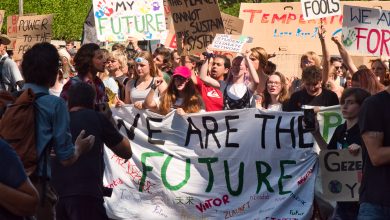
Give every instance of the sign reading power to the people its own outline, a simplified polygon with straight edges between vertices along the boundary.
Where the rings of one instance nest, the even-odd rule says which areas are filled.
[[[316,19],[333,16],[342,14],[341,6],[339,0],[301,0],[301,4],[302,12],[304,20],[309,20]]]

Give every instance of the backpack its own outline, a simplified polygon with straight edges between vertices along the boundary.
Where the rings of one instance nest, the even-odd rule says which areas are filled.
[[[10,144],[13,147],[23,163],[26,173],[29,177],[36,170],[38,162],[38,157],[35,136],[35,100],[47,94],[43,93],[39,93],[35,94],[31,89],[27,89],[16,94],[11,94],[10,92],[2,91],[0,93],[0,137]]]

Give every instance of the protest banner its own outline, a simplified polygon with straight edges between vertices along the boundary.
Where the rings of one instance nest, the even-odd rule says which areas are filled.
[[[221,16],[223,21],[225,32],[225,34],[234,35],[240,35],[242,31],[244,23],[244,21],[243,20],[231,15],[221,12]]]
[[[146,1],[126,0],[107,0],[103,1],[99,0],[93,0],[93,4],[95,23],[98,40],[103,42],[124,41],[130,36],[138,38],[140,40],[159,40],[161,32],[166,30],[164,11],[163,0]]]
[[[351,52],[358,52],[378,56],[384,55],[386,56],[390,56],[390,10],[383,10],[375,8],[360,7],[354,6],[344,5],[343,12],[344,10],[343,28],[342,26],[343,37],[342,41],[347,50]]]
[[[208,45],[212,43],[214,36],[218,33],[223,34],[224,30],[223,23],[217,0],[168,0],[174,24],[174,28],[176,33],[176,42],[183,42],[183,49],[181,43],[177,44],[179,53],[184,55],[197,54],[202,53]]]
[[[10,45],[7,46],[11,49],[13,49],[15,46],[17,35],[17,31],[18,17],[20,16],[16,15],[12,15],[7,17],[7,34],[11,41]]]
[[[361,181],[362,173],[362,160],[361,149],[358,155],[354,156],[346,149],[342,150],[322,150],[320,153],[320,167],[322,175],[322,182],[324,197],[329,200],[334,201],[359,201],[359,190]]]
[[[241,3],[239,18],[245,20],[242,35],[253,37],[253,47],[259,46],[264,48],[268,53],[287,54],[302,54],[310,50],[322,55],[320,42],[318,38],[318,27],[320,24],[320,20],[314,20],[304,21],[300,5],[300,2],[290,2],[288,3]],[[327,31],[327,40],[334,35],[341,34],[342,28],[342,14],[322,19]],[[341,6],[345,4],[372,8],[375,7],[380,7],[384,10],[390,10],[390,1],[349,1],[347,2],[341,2]],[[331,55],[338,55],[339,53],[335,44],[329,41],[327,45]],[[352,55],[362,55],[360,52]]]
[[[16,60],[20,60],[25,52],[35,44],[42,42],[48,42],[50,43],[52,35],[53,14],[47,15],[25,16],[19,16],[17,24],[17,38],[14,49],[14,54],[13,58]]]
[[[5,14],[5,10],[0,10],[0,31],[1,33],[1,29],[4,21]]]
[[[232,52],[239,53],[243,50],[242,49],[247,42],[250,41],[250,38],[245,36],[239,35],[218,34],[217,34],[216,35],[212,43],[211,48],[212,50],[221,51],[228,51]]]
[[[133,155],[129,161],[122,160],[107,149],[104,156],[106,167],[104,177],[104,185],[113,189],[112,197],[105,197],[106,212],[112,219],[228,219],[307,219],[311,217],[311,211],[315,178],[318,168],[317,155],[313,150],[313,140],[311,134],[302,128],[302,113],[266,112],[255,109],[249,109],[191,114],[181,116],[173,112],[164,117],[148,111],[141,111],[130,107],[113,109],[113,115],[122,134],[131,140]]]
[[[304,20],[309,20],[322,18],[329,17],[337,15],[341,15],[341,8],[340,1],[338,0],[301,0],[301,4],[302,12]]]

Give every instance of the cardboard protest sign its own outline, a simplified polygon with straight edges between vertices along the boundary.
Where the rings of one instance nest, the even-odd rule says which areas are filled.
[[[237,53],[241,52],[244,45],[246,43],[250,40],[250,38],[245,36],[237,35],[217,34],[214,39],[212,43],[211,48],[212,50],[223,51],[229,51]]]
[[[302,54],[308,51],[313,51],[318,54],[322,54],[320,42],[318,38],[318,28],[320,24],[320,20],[313,20],[305,21],[303,17],[302,11],[300,6],[300,2],[290,2],[288,3],[241,3],[239,18],[245,21],[242,35],[253,37],[253,47],[259,46],[264,48],[269,53],[292,54]],[[335,44],[329,40],[332,35],[341,34],[342,28],[342,15],[338,15],[322,19],[327,31],[327,39],[329,51],[331,55],[338,55],[339,53]],[[382,7],[383,10],[390,10],[390,1],[353,1],[351,2],[341,2],[341,6],[345,4],[368,7]]]
[[[18,17],[20,16],[16,15],[12,15],[7,17],[7,34],[8,36],[11,40],[11,44],[7,46],[11,49],[13,49],[15,45],[17,36],[17,31]]]
[[[334,201],[359,201],[359,190],[361,181],[362,173],[362,168],[363,164],[362,162],[361,149],[357,157],[350,154],[347,148],[342,150],[322,150],[320,153],[320,167],[322,175],[322,183],[324,195],[327,199]]]
[[[49,13],[49,15],[24,16],[18,17],[17,30],[17,39],[15,44],[14,53],[14,59],[17,60],[21,59],[25,51],[26,51],[30,48],[35,44],[41,42],[50,42],[52,37],[52,33],[53,15]]]
[[[128,0],[107,0],[103,1],[99,0],[93,0],[93,5],[97,35],[99,41],[105,42],[120,41],[126,41],[128,36],[132,36],[142,40],[156,40],[160,38],[160,33],[166,29],[163,0],[148,0],[144,1]]]
[[[318,169],[317,156],[312,150],[313,142],[311,134],[303,132],[302,127],[301,113],[265,112],[254,109],[249,109],[191,114],[182,117],[173,112],[163,117],[150,112],[141,111],[130,107],[118,109],[112,109],[114,117],[122,134],[130,139],[133,155],[129,162],[122,159],[106,148],[104,157],[105,163],[104,186],[114,189],[111,197],[105,197],[105,205],[108,216],[114,219],[264,219],[309,219],[311,215],[315,178]]]
[[[344,45],[349,51],[378,56],[384,55],[386,56],[390,56],[390,10],[382,10],[375,8],[370,8],[344,5],[343,24],[343,37],[342,41]]]
[[[176,33],[176,42],[183,42],[184,48],[181,48],[181,43],[177,44],[179,52],[184,55],[199,53],[203,52],[208,45],[212,43],[214,36],[218,33],[223,34],[224,30],[223,23],[217,0],[168,0],[170,7]]]
[[[0,10],[0,31],[1,33],[1,29],[4,21],[5,11],[6,10]]]
[[[225,32],[225,34],[234,35],[240,35],[242,31],[244,23],[244,21],[243,20],[231,15],[221,12],[221,16],[223,21]]]
[[[302,12],[304,20],[318,19],[321,18],[329,17],[337,15],[341,15],[341,8],[340,1],[338,0],[301,0],[301,4]]]

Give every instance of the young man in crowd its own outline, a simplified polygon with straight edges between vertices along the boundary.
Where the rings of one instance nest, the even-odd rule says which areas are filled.
[[[158,75],[163,78],[166,83],[169,84],[170,78],[169,74],[166,72],[171,69],[172,64],[170,63],[171,61],[171,53],[169,49],[164,47],[157,47],[153,54],[153,60],[158,70]]]
[[[210,78],[220,81],[224,81],[225,78],[231,66],[230,60],[226,56],[218,55],[213,58],[207,57],[202,66],[200,72],[200,78],[193,73],[192,74],[192,79],[197,88],[200,93],[205,104],[206,111],[218,111],[223,110],[223,95],[221,90],[210,85]],[[211,62],[212,67],[210,72],[208,71],[210,63]]]
[[[6,46],[10,44],[11,42],[7,35],[1,34],[0,35],[0,91],[6,91],[13,92],[23,87],[23,82],[24,84],[23,78],[16,63],[9,57],[6,51]]]
[[[359,125],[363,140],[364,141],[362,154],[363,160],[363,175],[360,190],[360,206],[358,219],[390,219],[390,189],[389,185],[390,179],[390,86],[386,90],[372,96],[365,101],[359,116]]]
[[[336,93],[333,92],[323,87],[322,71],[319,67],[315,66],[310,66],[303,69],[302,78],[303,85],[303,89],[292,94],[290,99],[285,109],[287,111],[301,111],[301,107],[304,105],[319,106],[327,106],[338,105],[339,101]]]
[[[51,175],[51,165],[48,159],[50,150],[52,149],[63,166],[68,166],[76,162],[79,157],[90,149],[94,142],[94,137],[91,135],[83,139],[85,131],[81,131],[73,145],[69,127],[69,116],[66,104],[64,100],[58,97],[49,94],[49,88],[53,86],[57,78],[59,63],[59,55],[56,48],[52,45],[48,43],[37,43],[24,54],[22,64],[22,70],[26,83],[22,89],[30,89],[36,94],[40,93],[45,94],[35,101],[36,109],[35,119],[36,127],[36,144],[38,157],[39,159],[37,169],[30,177],[33,183],[39,192],[42,203],[38,206],[38,211],[36,216],[38,220],[45,219],[54,219],[54,209],[57,197],[49,182]]]
[[[95,142],[91,150],[70,167],[63,167],[59,162],[54,162],[53,169],[53,177],[52,182],[59,196],[59,202],[56,208],[57,212],[57,220],[76,219],[90,219],[99,220],[108,219],[103,204],[103,174],[105,165],[103,160],[104,148],[104,144],[112,150],[115,154],[124,159],[129,159],[132,153],[129,140],[121,135],[115,126],[105,115],[94,110],[95,90],[88,84],[84,82],[74,84],[70,87],[68,93],[69,97],[68,101],[68,105],[70,113],[70,126],[72,135],[78,134],[81,130],[85,129],[87,134],[95,135]]]

